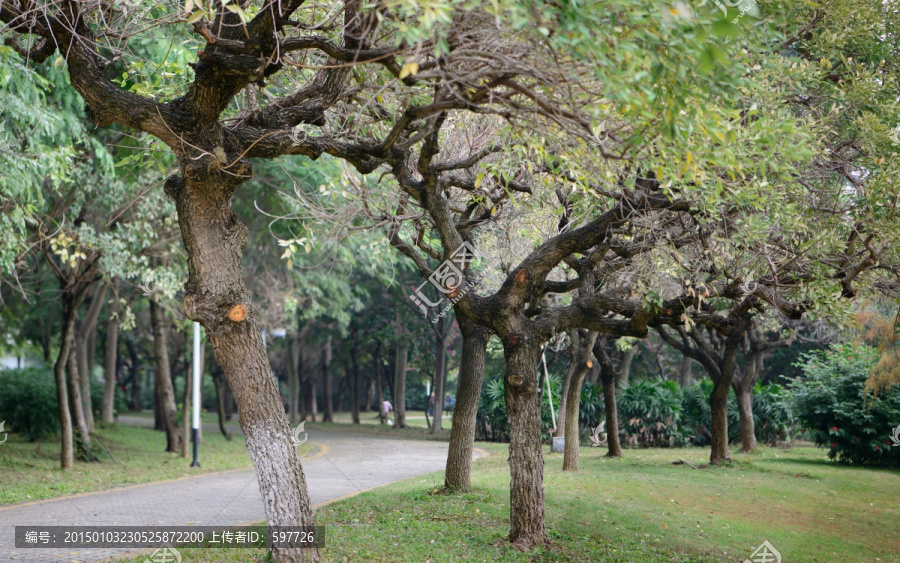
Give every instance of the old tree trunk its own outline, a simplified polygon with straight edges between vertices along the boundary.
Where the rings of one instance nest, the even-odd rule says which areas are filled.
[[[478,406],[483,380],[486,348],[490,333],[488,329],[474,324],[463,316],[458,315],[457,319],[463,339],[459,375],[459,386],[457,394],[457,400],[453,414],[450,442],[445,473],[445,488],[457,490],[466,490],[470,488],[471,467],[474,445],[475,429]]]
[[[237,403],[239,419],[256,472],[269,526],[312,526],[313,518],[305,478],[280,397],[277,382],[270,366],[241,272],[241,255],[249,234],[231,209],[231,199],[237,185],[250,174],[249,163],[242,162],[229,174],[220,171],[201,179],[170,178],[166,190],[176,201],[180,226],[187,251],[190,276],[186,286],[184,309],[188,317],[202,324]],[[299,561],[317,558],[315,550],[275,549],[276,561]]]
[[[511,476],[510,491],[510,542],[522,549],[529,549],[537,545],[545,545],[548,540],[545,528],[543,473],[544,464],[541,448],[541,424],[537,369],[541,344],[535,336],[522,332],[510,334],[503,340],[506,372],[504,376],[505,396],[510,432],[509,463]]]
[[[154,337],[154,348],[156,360],[156,372],[157,406],[162,416],[163,425],[167,436],[166,452],[178,452],[180,448],[180,438],[177,426],[177,411],[174,388],[173,388],[168,354],[166,325],[163,319],[162,311],[158,303],[151,297],[150,304],[151,318]]]
[[[598,333],[594,331],[588,331],[578,338],[577,347],[573,347],[573,355],[572,362],[574,366],[566,400],[565,427],[565,440],[563,466],[563,471],[577,471],[578,467],[580,434],[579,429],[579,418],[581,388],[588,370],[592,367],[591,355]]]

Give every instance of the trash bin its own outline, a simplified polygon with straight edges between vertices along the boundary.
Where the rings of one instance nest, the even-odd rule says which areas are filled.
[[[564,453],[564,449],[565,439],[564,437],[552,437],[551,452],[554,453]]]

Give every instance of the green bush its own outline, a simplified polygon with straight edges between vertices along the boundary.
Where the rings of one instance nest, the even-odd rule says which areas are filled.
[[[46,438],[53,435],[59,431],[59,421],[56,389],[53,371],[49,365],[34,367],[0,370],[0,420],[6,420],[6,430],[21,434],[31,441]]]
[[[803,354],[797,365],[801,367],[805,377],[792,382],[788,387],[792,395],[791,405],[797,419],[818,446],[828,447],[828,458],[847,463],[900,467],[900,446],[892,446],[892,429],[900,424],[900,384],[876,394],[866,388],[866,382],[873,367],[878,360],[876,349],[867,346],[857,347],[837,344],[829,349]]]
[[[505,390],[503,376],[485,381],[479,403],[476,424],[476,432],[479,439],[504,442],[509,441],[509,428],[504,394]],[[540,394],[542,402],[541,415],[542,440],[548,440],[552,431],[552,420],[545,386]],[[549,376],[554,409],[558,409],[561,389],[560,378],[554,375]]]
[[[682,390],[682,407],[681,424],[684,442],[699,446],[705,446],[710,444],[711,436],[711,409],[709,400],[713,387],[713,381],[706,379],[694,382]],[[730,390],[727,402],[728,434],[729,443],[739,440],[740,429],[736,398]]]
[[[753,410],[755,433],[758,441],[774,446],[779,441],[787,441],[795,435],[795,421],[791,407],[791,399],[786,389],[778,384],[760,385],[758,382],[754,388],[753,405]]]
[[[622,390],[617,400],[619,427],[625,438],[624,443],[646,447],[666,447],[682,443],[684,439],[679,426],[682,406],[682,392],[677,383],[669,381],[654,380],[639,381]]]
[[[605,420],[605,407],[602,386],[599,382],[592,385],[585,385],[582,389],[580,399],[580,406],[579,421],[583,430],[581,434],[585,437],[603,420]]]

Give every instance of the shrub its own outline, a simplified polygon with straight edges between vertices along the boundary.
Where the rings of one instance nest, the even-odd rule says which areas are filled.
[[[758,382],[754,388],[753,409],[755,432],[758,441],[774,446],[779,441],[787,441],[795,435],[795,421],[791,407],[791,400],[785,388],[777,384],[761,385]]]
[[[682,402],[681,423],[684,441],[698,446],[709,445],[711,438],[711,410],[709,398],[713,388],[713,382],[707,379],[694,382],[682,390]],[[728,429],[728,437],[730,443],[738,440],[740,430],[736,399],[733,392],[729,391],[727,403]]]
[[[480,439],[505,442],[509,440],[509,430],[504,392],[504,381],[502,376],[488,380],[484,385],[480,399],[476,423],[476,432]],[[552,419],[546,394],[546,387],[540,395],[542,400],[541,417],[542,440],[549,439],[552,428]],[[560,378],[554,375],[549,376],[554,409],[558,409],[561,389]]]
[[[802,355],[799,364],[806,378],[793,381],[788,387],[792,395],[791,403],[795,416],[818,446],[828,448],[828,458],[847,463],[900,467],[900,446],[892,447],[891,429],[900,423],[900,384],[876,394],[866,389],[866,382],[878,358],[877,350],[868,346],[855,347],[837,344],[826,350],[816,351]]]
[[[31,441],[45,438],[53,435],[59,431],[59,421],[56,389],[53,371],[49,365],[15,369],[0,370],[0,420],[6,420],[6,430],[21,434]]]
[[[675,445],[684,441],[679,426],[682,404],[682,392],[677,383],[668,381],[652,380],[642,380],[625,388],[617,399],[618,415],[619,422],[626,444],[639,445],[645,447],[665,447]]]
[[[585,437],[590,434],[592,429],[596,427],[601,421],[605,419],[605,407],[602,387],[601,383],[598,382],[592,385],[585,385],[582,389],[580,399],[580,406],[579,421],[583,429],[581,434]]]

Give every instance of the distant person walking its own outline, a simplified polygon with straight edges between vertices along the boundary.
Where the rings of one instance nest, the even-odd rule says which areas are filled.
[[[385,413],[390,413],[393,411],[393,407],[390,401],[388,400],[384,400],[384,409]]]

